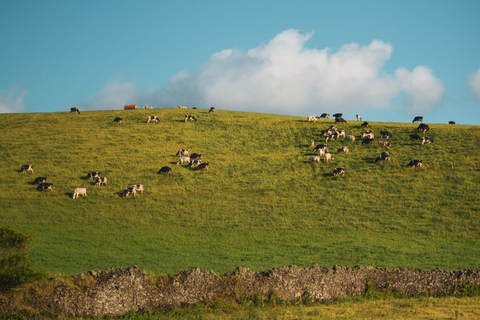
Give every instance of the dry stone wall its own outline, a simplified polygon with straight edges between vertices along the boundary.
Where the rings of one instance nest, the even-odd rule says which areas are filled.
[[[307,268],[299,268],[295,266],[286,266],[263,272],[254,272],[246,268],[239,268],[223,275],[197,269],[188,270],[172,276],[150,277],[134,266],[121,269],[113,268],[101,271],[92,271],[74,276],[71,281],[59,283],[48,297],[43,297],[44,303],[32,302],[36,307],[43,306],[41,312],[47,312],[69,316],[87,316],[120,315],[137,310],[154,310],[191,304],[200,302],[209,303],[221,299],[231,299],[238,301],[260,296],[265,299],[274,292],[276,297],[290,301],[298,301],[306,298],[312,301],[324,301],[333,299],[363,295],[370,289],[393,291],[409,296],[422,295],[449,295],[465,285],[480,287],[480,269],[468,269],[460,271],[434,270],[430,271],[420,270],[365,267],[359,266],[351,268],[343,267],[323,268],[315,265]]]

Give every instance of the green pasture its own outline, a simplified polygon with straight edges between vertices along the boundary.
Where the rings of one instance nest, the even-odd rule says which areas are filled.
[[[337,127],[357,136],[357,143],[339,141],[327,143],[336,160],[328,163],[313,163],[308,160],[313,153],[307,144],[311,139],[323,143],[319,132],[333,124],[333,119],[306,123],[305,118],[218,110],[214,115],[206,110],[155,109],[151,110],[104,111],[74,113],[0,114],[3,133],[0,138],[0,225],[9,225],[22,233],[31,233],[36,241],[31,253],[35,266],[50,273],[72,274],[89,270],[136,265],[145,270],[159,274],[171,274],[194,267],[223,273],[244,265],[256,271],[293,264],[303,267],[318,264],[325,267],[364,265],[391,267],[461,269],[480,266],[480,127],[429,123],[434,144],[422,146],[419,141],[411,141],[408,134],[416,132],[417,123],[370,123],[378,141],[381,129],[392,132],[390,150],[375,145],[361,145],[360,122],[350,121]],[[176,164],[176,152],[182,148],[202,154],[202,161],[209,163],[210,171],[198,171]],[[30,183],[38,176],[47,176],[47,181],[54,184],[54,192],[40,192]],[[89,171],[99,171],[108,178],[108,186],[94,187],[93,180],[83,179]],[[146,192],[134,198],[121,198],[121,191],[134,184],[143,184]],[[391,163],[374,163],[374,159],[384,150],[391,152]],[[72,199],[73,190],[78,187],[87,187],[87,198]],[[332,171],[337,166],[347,167],[345,177],[333,177]],[[423,168],[405,168],[412,159],[423,159]],[[23,164],[33,164],[35,174],[18,172]],[[147,115],[156,115],[162,120],[159,124],[146,123]],[[171,166],[173,175],[156,174],[162,166]],[[195,114],[197,122],[184,123],[185,113]],[[350,154],[337,154],[338,147],[349,145]],[[123,117],[123,124],[114,123],[114,117]]]

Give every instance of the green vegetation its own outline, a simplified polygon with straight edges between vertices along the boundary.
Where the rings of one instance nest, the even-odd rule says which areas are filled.
[[[308,160],[313,151],[307,146],[311,138],[321,143],[320,131],[333,124],[333,120],[321,120],[311,124],[299,117],[224,111],[209,114],[207,110],[187,110],[198,118],[197,122],[184,123],[185,109],[142,110],[39,114],[0,114],[4,133],[0,138],[0,155],[2,159],[0,174],[0,226],[9,225],[20,231],[34,235],[36,245],[31,254],[35,268],[65,274],[136,264],[142,269],[159,274],[172,274],[193,267],[224,273],[242,265],[258,271],[289,264],[305,267],[315,263],[329,267],[335,264],[344,266],[365,265],[394,267],[460,269],[480,266],[480,201],[477,193],[480,180],[480,127],[473,126],[429,124],[434,143],[422,146],[409,138],[419,124],[407,123],[370,123],[379,141],[380,129],[392,132],[390,153],[393,160],[389,163],[374,163],[374,159],[385,149],[378,146],[347,142],[329,142],[335,161],[327,163],[313,163]],[[182,148],[202,154],[202,161],[210,164],[210,171],[198,171],[177,165],[175,153]],[[134,198],[121,198],[120,193],[127,187],[137,183],[144,184],[146,192]],[[53,192],[39,192],[31,183],[37,176],[46,176],[54,186]],[[89,171],[99,171],[108,177],[108,186],[94,187],[92,180],[83,179]],[[359,137],[361,130],[359,122],[350,121],[337,127]],[[87,198],[72,199],[73,189],[87,187]],[[332,170],[340,165],[346,167],[345,177],[333,177]],[[423,168],[405,168],[412,159],[423,159]],[[18,172],[23,164],[34,164],[35,174]],[[173,174],[169,176],[156,174],[165,164],[173,168]],[[160,116],[161,124],[146,124],[149,114]],[[351,154],[335,154],[341,145],[351,146]],[[117,115],[124,119],[122,125],[112,122]]]

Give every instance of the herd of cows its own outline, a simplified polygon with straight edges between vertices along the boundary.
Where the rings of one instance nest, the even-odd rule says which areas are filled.
[[[332,116],[335,118],[335,124],[321,131],[321,137],[325,140],[325,144],[320,144],[316,145],[314,140],[310,141],[309,146],[313,149],[314,155],[310,156],[309,161],[321,163],[322,159],[325,163],[334,160],[334,156],[329,152],[327,142],[332,141],[338,141],[342,136],[344,142],[350,142],[354,143],[356,140],[356,135],[349,135],[343,130],[338,130],[336,123],[346,123],[342,113],[337,113]],[[186,167],[198,170],[209,170],[209,163],[202,163],[201,154],[195,153],[191,153],[185,149],[181,149],[175,154],[178,158],[177,165],[186,165]],[[375,133],[371,130],[366,130],[370,124],[365,121],[360,125],[365,131],[361,131],[362,145],[375,144]],[[100,172],[92,171],[87,174],[84,179],[89,180],[94,179],[94,187],[107,186],[108,181],[106,176],[101,177]],[[122,197],[126,198],[130,196],[134,197],[139,193],[144,193],[144,185],[137,184],[126,188],[120,193]],[[40,191],[53,191],[53,184],[46,182],[47,177],[37,177],[31,184],[38,185],[37,189]],[[380,147],[390,148],[391,146],[388,140],[393,135],[388,131],[380,131],[380,137],[387,140],[377,141]],[[429,125],[423,123],[423,117],[418,116],[413,119],[412,123],[421,122],[417,129],[424,134],[430,131]],[[432,138],[415,134],[410,134],[410,140],[420,140],[422,145],[432,143]],[[390,163],[391,157],[388,151],[383,151],[374,161],[375,163],[385,161]],[[86,197],[87,193],[87,188],[76,188],[73,193],[72,199],[76,199],[80,196]],[[311,116],[307,117],[307,122],[314,122],[320,119],[330,119],[330,115],[325,113],[320,116]],[[415,159],[406,164],[406,167],[420,167],[424,164],[421,159]],[[346,171],[346,167],[338,167],[333,170],[333,176],[345,175]],[[33,174],[34,170],[32,165],[28,164],[21,167],[20,172],[24,173],[29,172]],[[164,166],[156,173],[161,174],[172,174],[172,168],[168,166]],[[336,152],[347,154],[351,151],[349,146],[340,146]],[[159,123],[160,119],[156,116],[147,116],[147,123]],[[185,117],[185,122],[197,120],[194,115],[188,114]],[[70,113],[81,113],[77,107],[70,108]],[[114,119],[114,123],[122,123],[123,119],[119,117]],[[215,113],[215,106],[209,109],[209,113]],[[357,113],[356,120],[361,121],[361,116]],[[179,109],[186,109],[186,106],[178,106]],[[455,124],[452,120],[449,124]]]

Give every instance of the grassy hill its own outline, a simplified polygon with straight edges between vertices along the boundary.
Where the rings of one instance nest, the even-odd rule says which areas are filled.
[[[321,120],[312,124],[299,117],[226,111],[209,114],[207,110],[156,109],[140,110],[37,114],[2,114],[0,120],[4,131],[0,139],[0,225],[10,225],[19,231],[32,233],[36,241],[32,256],[36,267],[52,273],[68,274],[94,269],[137,264],[141,269],[168,275],[194,266],[222,273],[243,265],[257,271],[288,264],[307,266],[315,263],[329,267],[335,264],[346,266],[363,265],[396,267],[460,269],[480,266],[480,201],[478,195],[480,179],[480,127],[474,126],[430,124],[434,144],[422,146],[419,141],[411,141],[408,134],[416,132],[417,123],[370,123],[379,141],[380,129],[393,132],[390,163],[374,163],[374,159],[386,148],[360,144],[360,123],[352,121],[337,127],[357,136],[357,142],[330,142],[329,146],[336,159],[328,163],[313,163],[307,160],[313,153],[307,142],[312,139],[321,143],[320,131],[332,125],[334,120]],[[198,171],[176,164],[176,152],[182,148],[202,154],[202,160],[210,164],[210,171]],[[54,186],[53,192],[41,192],[29,183],[39,176],[46,176]],[[83,179],[89,171],[99,171],[108,178],[108,186],[94,187],[92,180]],[[125,188],[137,183],[145,185],[145,193],[133,198],[122,198],[120,194]],[[87,198],[72,199],[73,190],[78,187],[87,187]],[[340,165],[346,167],[345,177],[333,177],[332,170]],[[423,168],[405,168],[412,159],[423,159]],[[34,164],[35,174],[18,172],[23,164]],[[174,169],[171,176],[156,174],[166,164]],[[146,124],[147,115],[157,115],[162,121],[157,124]],[[351,154],[336,154],[338,146],[350,145]],[[194,114],[198,121],[184,123],[185,112]],[[112,120],[118,116],[124,119],[121,125]]]

